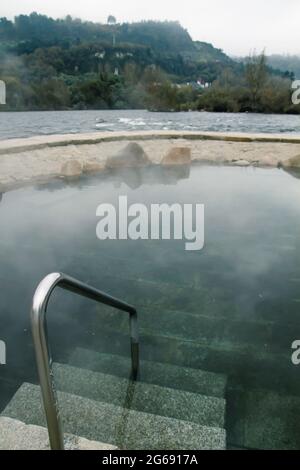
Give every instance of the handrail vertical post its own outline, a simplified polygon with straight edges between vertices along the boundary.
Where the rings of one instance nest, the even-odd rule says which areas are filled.
[[[131,350],[132,372],[132,377],[134,381],[137,377],[139,370],[139,339],[138,330],[137,313],[135,309],[130,315],[130,324],[131,346]]]
[[[132,378],[136,380],[139,369],[139,342],[137,312],[134,307],[106,294],[62,273],[52,273],[45,277],[41,282],[35,291],[31,313],[31,320],[33,340],[34,344],[39,378],[49,437],[50,446],[52,450],[64,450],[64,439],[54,381],[52,366],[52,360],[49,348],[47,330],[46,312],[50,297],[55,287],[59,286],[65,289],[83,296],[129,313],[130,321],[131,354],[132,364]]]
[[[46,316],[47,298],[46,301],[41,304],[34,302],[31,313],[31,322],[33,339],[35,350],[38,373],[46,419],[49,437],[50,447],[53,450],[64,450],[64,441],[63,434],[54,382],[52,367],[52,361],[49,349],[47,329]]]

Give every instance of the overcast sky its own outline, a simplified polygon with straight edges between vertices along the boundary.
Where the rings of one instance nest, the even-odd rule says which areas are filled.
[[[259,52],[265,48],[267,53],[281,53],[300,54],[300,0],[169,0],[35,0],[1,0],[0,16],[6,16],[10,18],[22,13],[27,14],[33,11],[55,17],[63,17],[67,14],[96,22],[105,22],[108,15],[112,14],[117,17],[118,22],[133,21],[144,19],[177,20],[188,30],[194,39],[210,42],[232,55],[245,55],[255,49]]]

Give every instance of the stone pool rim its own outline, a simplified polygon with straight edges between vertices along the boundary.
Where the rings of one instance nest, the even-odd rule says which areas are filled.
[[[127,146],[134,145],[140,148],[140,153],[144,153],[144,160],[153,165],[161,165],[173,150],[173,158],[176,164],[193,163],[212,165],[226,165],[258,167],[282,167],[300,170],[300,135],[286,134],[210,132],[176,131],[160,131],[143,131],[101,132],[69,134],[56,134],[4,140],[0,140],[0,193],[28,184],[47,181],[54,178],[78,177],[82,174],[103,172],[108,169],[107,163],[110,157],[120,153]],[[121,168],[125,163],[120,157],[116,166]]]
[[[288,134],[247,133],[211,132],[203,131],[199,132],[187,131],[131,131],[115,132],[108,131],[104,132],[99,132],[72,134],[55,134],[23,138],[0,140],[0,155],[4,154],[21,152],[46,148],[73,145],[81,145],[96,144],[106,142],[144,140],[178,139],[193,140],[208,140],[230,142],[249,142],[272,143],[279,143],[300,144],[300,135]]]

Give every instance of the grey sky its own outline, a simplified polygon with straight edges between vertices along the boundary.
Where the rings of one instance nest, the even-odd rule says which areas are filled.
[[[0,16],[6,16],[12,18],[17,14],[35,11],[54,17],[63,17],[68,14],[93,21],[104,22],[109,14],[115,15],[119,22],[145,19],[174,20],[179,20],[184,27],[188,29],[193,38],[213,43],[217,47],[222,48],[225,52],[235,55],[245,55],[255,48],[258,52],[265,48],[267,54],[278,53],[300,54],[300,0],[186,0],[182,1],[174,0],[154,0],[148,1],[136,0],[10,0],[0,6]]]

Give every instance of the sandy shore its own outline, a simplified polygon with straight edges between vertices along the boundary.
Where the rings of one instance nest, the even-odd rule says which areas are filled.
[[[96,172],[104,169],[107,159],[119,153],[128,143],[133,141],[141,145],[151,161],[155,164],[159,164],[163,158],[173,147],[190,147],[192,161],[216,164],[225,164],[245,166],[268,166],[275,167],[279,165],[290,167],[300,167],[300,136],[281,134],[253,134],[194,132],[147,131],[145,132],[125,132],[115,133],[109,132],[99,133],[41,136],[23,139],[13,139],[0,141],[0,191],[6,190],[14,186],[25,184],[31,181],[48,179],[52,177],[64,176],[64,168],[67,162],[75,162],[81,166],[83,172]]]

